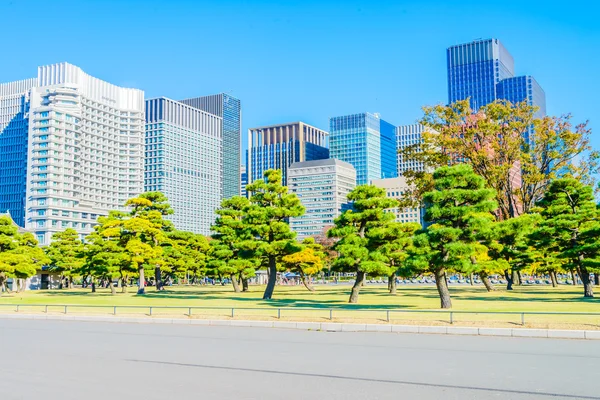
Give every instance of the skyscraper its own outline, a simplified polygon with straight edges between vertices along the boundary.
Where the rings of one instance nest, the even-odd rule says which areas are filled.
[[[333,226],[334,219],[349,207],[347,197],[348,193],[356,186],[356,170],[348,163],[334,159],[328,159],[293,163],[289,169],[288,184],[290,192],[296,194],[307,211],[303,216],[290,218],[290,226],[297,234],[297,239],[301,240],[306,237],[321,234],[326,227]]]
[[[396,135],[394,126],[380,118],[379,114],[367,113],[355,114],[330,118],[330,157],[350,163],[357,171],[357,185],[367,184],[374,179],[397,177]]]
[[[515,76],[514,61],[511,55],[498,39],[486,39],[453,46],[447,49],[448,95],[449,103],[470,98],[471,108],[475,110],[498,99],[504,99],[514,103],[526,101],[530,105],[539,106],[538,116],[545,116],[546,102],[544,92],[532,76]]]
[[[240,195],[243,197],[247,197],[246,185],[248,184],[248,175],[246,171],[246,167],[245,166],[241,166],[240,168],[241,172],[241,186]]]
[[[223,146],[222,129],[223,119],[216,115],[174,100],[162,97],[146,100],[145,177],[145,191],[159,191],[166,195],[175,213],[166,217],[173,222],[176,228],[197,233],[209,234],[211,225],[215,218],[215,211],[220,205],[222,197]]]
[[[396,178],[381,179],[373,180],[372,185],[382,188],[386,191],[386,197],[394,199],[402,199],[405,192],[410,189],[405,177],[400,176]],[[417,222],[424,226],[424,210],[420,208],[401,208],[397,207],[386,210],[395,214],[396,222]]]
[[[25,227],[25,205],[28,135],[29,118],[28,118],[30,90],[37,85],[37,78],[33,78],[0,85],[0,213],[9,212],[14,221],[21,227]]]
[[[223,139],[222,154],[222,174],[223,198],[229,198],[233,196],[240,195],[240,173],[241,151],[241,101],[238,99],[225,93],[182,100],[180,102],[221,117],[223,121],[221,131],[221,135]]]
[[[268,126],[248,129],[248,151],[246,171],[249,183],[262,178],[265,171],[271,169],[278,169],[282,171],[283,184],[287,185],[287,177],[288,167],[295,162],[299,162],[324,159],[329,158],[329,151],[327,147],[327,132],[302,122],[296,122],[285,124]]]
[[[37,78],[0,85],[0,163],[0,211],[9,211],[17,223],[35,233],[40,244],[47,245],[54,233],[70,228],[77,230],[82,237],[91,232],[98,216],[107,214],[109,210],[122,209],[127,199],[139,195],[143,189],[143,91],[119,87],[88,75],[78,67],[67,63],[39,67]]]
[[[422,133],[426,128],[420,124],[412,124],[408,125],[398,126],[396,129],[396,137],[397,149],[400,150],[410,146],[417,145],[422,142]],[[423,171],[424,167],[422,163],[412,160],[405,160],[399,152],[397,155],[397,164],[398,176],[401,176],[406,170],[417,171]]]

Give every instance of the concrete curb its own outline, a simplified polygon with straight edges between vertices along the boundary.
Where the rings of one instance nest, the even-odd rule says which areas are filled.
[[[0,314],[0,319],[43,320],[55,320],[93,322],[129,323],[150,324],[167,324],[217,326],[251,327],[307,330],[333,332],[371,332],[404,333],[438,334],[457,335],[490,336],[562,339],[577,339],[600,340],[600,331],[573,330],[532,329],[516,328],[460,327],[404,325],[382,324],[367,324],[319,322],[269,321],[235,320],[213,320],[182,318],[171,319],[146,317],[144,318],[109,316],[48,315],[42,314]]]

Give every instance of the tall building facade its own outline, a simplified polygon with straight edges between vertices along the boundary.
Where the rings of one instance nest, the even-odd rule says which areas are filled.
[[[246,167],[241,165],[240,169],[241,173],[241,180],[240,195],[243,197],[247,197],[246,185],[248,184],[248,175],[246,171]]]
[[[288,169],[291,163],[325,159],[329,158],[329,150],[327,146],[328,134],[327,132],[302,122],[296,122],[280,125],[275,125],[248,129],[248,149],[246,170],[249,183],[262,178],[265,171],[271,169],[277,169],[282,170],[283,184],[287,186]]]
[[[448,97],[450,103],[470,98],[471,108],[475,110],[498,99],[503,99],[515,103],[526,101],[530,105],[539,107],[538,116],[545,116],[546,108],[545,92],[532,76],[515,76],[514,61],[511,55],[498,39],[486,39],[453,46],[447,49]]]
[[[2,117],[2,129],[0,135],[0,162],[7,164],[0,174],[2,183],[0,187],[2,206],[9,211],[17,223],[33,232],[41,245],[48,245],[54,233],[70,228],[77,230],[82,237],[92,232],[98,216],[106,215],[109,210],[122,209],[127,199],[139,195],[143,189],[143,137],[144,93],[140,90],[119,87],[88,75],[78,67],[67,63],[39,67],[37,78],[0,85],[0,113]]]
[[[210,234],[210,227],[216,218],[215,211],[220,205],[223,195],[223,119],[216,115],[177,101],[162,97],[145,101],[146,117],[144,183],[145,191],[159,191],[166,195],[175,213],[168,217],[178,229],[203,234]],[[239,169],[239,160],[236,165]]]
[[[238,99],[225,93],[182,100],[180,102],[218,116],[222,119],[221,135],[223,139],[222,154],[222,172],[223,198],[230,198],[240,194],[240,166],[242,150],[241,119],[242,121],[241,101]]]
[[[404,125],[396,127],[396,145],[398,150],[401,150],[408,147],[418,145],[422,143],[422,134],[426,128],[420,124],[412,124],[408,125]],[[424,166],[422,162],[404,159],[402,155],[398,152],[397,157],[397,164],[398,176],[402,176],[404,172],[408,170],[415,171],[424,171]]]
[[[37,85],[37,78],[33,78],[0,85],[0,213],[9,212],[14,221],[21,227],[25,227],[25,206],[28,136],[29,117],[28,119],[30,90]]]
[[[381,188],[386,191],[386,197],[396,199],[402,199],[403,194],[410,188],[405,178],[400,176],[396,178],[382,179],[377,179],[372,181],[373,185]],[[424,210],[420,208],[405,208],[395,207],[397,208],[388,209],[387,212],[392,212],[395,216],[397,222],[416,222],[423,225]]]
[[[326,227],[333,225],[335,219],[349,207],[347,197],[348,193],[356,186],[356,171],[351,164],[335,159],[327,159],[294,163],[289,167],[288,182],[289,190],[298,196],[306,211],[303,216],[290,218],[290,226],[297,234],[297,239],[301,240],[306,237],[321,234]]]
[[[381,119],[378,114],[366,113],[355,114],[330,118],[330,157],[350,163],[356,169],[358,185],[367,184],[374,179],[397,177],[397,159],[395,126]]]

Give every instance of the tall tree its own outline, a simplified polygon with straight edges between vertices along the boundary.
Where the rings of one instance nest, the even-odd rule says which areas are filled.
[[[208,261],[208,255],[210,251],[210,245],[208,239],[203,235],[185,231],[175,230],[168,232],[169,244],[164,249],[164,255],[166,262],[173,275],[180,277],[189,276],[190,274],[195,277],[205,272]]]
[[[374,229],[369,234],[372,240],[379,244],[381,251],[385,257],[391,273],[388,277],[388,289],[391,294],[396,294],[396,280],[398,271],[409,256],[408,249],[412,246],[414,234],[421,229],[421,225],[413,222],[405,223],[394,222],[386,226]]]
[[[45,248],[47,256],[50,258],[50,271],[60,274],[60,284],[61,290],[64,286],[65,278],[70,289],[73,285],[73,278],[80,274],[80,270],[83,264],[83,260],[78,255],[83,252],[83,242],[79,239],[79,235],[76,230],[69,228],[64,231],[53,234],[51,244]]]
[[[18,227],[13,222],[11,218],[7,216],[0,216],[0,293],[4,290],[6,290],[6,282],[9,278],[14,276],[15,264],[20,263],[20,257],[16,256],[15,251],[19,246],[19,240]]]
[[[541,213],[542,219],[532,237],[545,248],[553,250],[559,258],[565,259],[565,268],[577,270],[584,287],[584,297],[593,297],[593,283],[590,278],[590,272],[600,272],[600,246],[598,242],[598,235],[600,231],[600,216],[594,200],[592,188],[573,178],[564,178],[553,181],[539,204],[542,209]]]
[[[498,208],[494,198],[495,194],[493,189],[486,188],[485,179],[474,173],[471,165],[459,164],[452,167],[441,167],[433,173],[434,190],[424,193],[424,199],[428,207],[424,219],[431,224],[423,231],[415,237],[408,266],[413,272],[434,274],[442,308],[452,308],[451,300],[446,279],[446,270],[470,271],[475,260],[484,252],[478,236],[482,228],[489,224],[492,217],[491,213]]]
[[[248,278],[254,275],[256,264],[256,260],[252,259],[243,246],[244,241],[253,240],[252,232],[243,220],[250,203],[247,198],[240,196],[235,196],[229,199],[224,199],[221,204],[221,208],[216,210],[217,216],[214,224],[211,228],[214,233],[211,238],[215,239],[211,242],[212,249],[210,265],[215,269],[218,274],[230,277],[235,293],[248,289],[247,282]],[[242,289],[238,286],[241,281]]]
[[[497,101],[484,106],[478,110],[471,110],[468,99],[451,104],[424,108],[425,115],[420,122],[429,129],[424,132],[422,143],[401,150],[404,158],[421,162],[426,166],[425,170],[407,171],[407,175],[414,188],[404,202],[411,203],[422,201],[421,195],[432,188],[431,175],[426,171],[457,162],[471,163],[475,172],[486,180],[488,186],[496,191],[496,200],[499,204],[498,219],[505,219],[528,213],[542,197],[550,182],[568,171],[587,180],[591,180],[598,167],[598,154],[590,146],[590,131],[585,124],[572,125],[571,116],[534,118],[535,108],[524,103],[514,104],[504,101]]]
[[[390,276],[391,269],[384,254],[381,252],[382,242],[378,240],[371,234],[373,230],[380,228],[386,228],[394,218],[394,214],[385,212],[386,209],[394,207],[399,203],[394,199],[386,198],[384,189],[379,188],[372,185],[361,185],[352,190],[346,198],[353,203],[353,209],[346,211],[335,220],[335,226],[328,231],[328,237],[339,238],[334,247],[341,255],[333,262],[333,268],[341,271],[356,273],[356,279],[351,291],[349,303],[358,303],[359,292],[367,274]]]
[[[289,254],[290,244],[294,239],[296,235],[291,229],[287,222],[290,217],[297,217],[304,214],[304,208],[295,194],[289,194],[287,186],[282,186],[282,176],[280,170],[267,170],[264,174],[264,179],[257,180],[247,186],[246,189],[250,196],[250,203],[246,208],[243,222],[250,232],[254,239],[244,241],[241,246],[248,251],[249,257],[266,260],[269,276],[263,299],[272,299],[277,277],[277,266],[283,256]]]

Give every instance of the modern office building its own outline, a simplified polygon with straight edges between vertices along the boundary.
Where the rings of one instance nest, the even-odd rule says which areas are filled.
[[[450,103],[470,98],[471,108],[477,109],[498,99],[504,99],[515,103],[525,101],[529,104],[540,108],[538,115],[541,116],[545,115],[546,106],[545,93],[536,81],[530,76],[515,76],[514,61],[511,55],[498,39],[486,39],[453,46],[447,49],[448,95]]]
[[[242,151],[241,118],[241,101],[238,99],[225,93],[182,100],[180,102],[218,116],[222,119],[221,135],[223,140],[222,153],[222,172],[223,198],[229,198],[240,194],[240,164]]]
[[[248,134],[247,174],[249,183],[262,178],[265,171],[271,169],[278,169],[282,171],[283,185],[287,185],[287,175],[289,166],[296,162],[326,159],[330,157],[327,143],[328,133],[303,122],[295,122],[286,124],[267,126],[249,129]]]
[[[248,177],[245,166],[241,166],[240,168],[241,174],[241,180],[240,195],[243,197],[247,197],[246,185],[248,184]]]
[[[410,146],[419,145],[422,141],[422,134],[426,128],[420,124],[412,124],[408,125],[404,125],[396,127],[396,145],[398,150],[401,150]],[[398,176],[402,176],[404,172],[408,170],[415,171],[423,171],[424,169],[423,163],[412,160],[405,160],[402,155],[398,152],[397,157],[397,166]]]
[[[143,91],[119,87],[88,75],[78,67],[67,63],[39,67],[37,78],[0,85],[0,164],[0,212],[9,211],[17,223],[33,232],[41,245],[48,245],[54,233],[70,228],[77,230],[83,238],[92,231],[98,216],[107,214],[109,210],[122,209],[127,199],[139,195],[143,189]]]
[[[350,163],[356,169],[357,177],[357,185],[367,184],[374,179],[397,177],[397,159],[395,126],[381,119],[378,114],[367,113],[355,114],[330,118],[330,157]]]
[[[288,184],[290,192],[296,194],[307,211],[303,216],[290,218],[290,226],[297,234],[297,239],[301,240],[309,236],[314,236],[322,233],[326,227],[333,225],[335,219],[349,207],[347,197],[348,193],[356,186],[356,171],[351,164],[335,159],[327,159],[294,163],[290,167],[288,173]]]
[[[14,221],[21,227],[25,227],[25,207],[28,136],[29,117],[28,119],[30,90],[37,85],[37,77],[14,82],[0,84],[0,213],[9,212]]]
[[[223,119],[216,115],[171,99],[162,97],[146,100],[145,169],[144,187],[146,191],[160,191],[166,195],[175,213],[167,217],[174,223],[177,229],[210,235],[210,227],[216,218],[215,211],[220,205],[223,194],[223,146],[222,129]],[[236,165],[236,172],[239,167],[239,161]]]
[[[372,181],[372,184],[385,190],[387,198],[401,199],[403,195],[409,188],[405,178],[403,177],[396,177],[398,178],[382,179],[377,179]],[[399,207],[387,210],[388,212],[392,212],[395,214],[397,222],[416,222],[423,225],[424,210],[420,208],[397,208]]]

